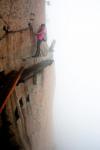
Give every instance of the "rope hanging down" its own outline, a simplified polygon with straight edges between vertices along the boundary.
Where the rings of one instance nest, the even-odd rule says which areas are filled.
[[[11,71],[6,77],[2,72],[0,78],[2,79],[0,84],[0,92],[1,90],[0,97],[0,114],[1,114],[7,103],[10,98],[10,97],[14,91],[16,87],[16,85],[22,82],[24,82],[29,79],[33,77],[35,75],[40,72],[45,68],[53,63],[53,60],[48,60],[44,61],[35,65],[36,66],[31,66],[28,68],[24,69],[24,67],[20,67],[22,68],[18,71]]]

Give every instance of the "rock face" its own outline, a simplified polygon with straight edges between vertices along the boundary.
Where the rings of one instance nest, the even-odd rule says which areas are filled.
[[[42,71],[32,77],[23,83],[18,84],[15,89],[13,93],[7,103],[6,107],[0,115],[0,149],[5,150],[5,149],[16,150],[22,149],[25,150],[52,150],[52,102],[54,90],[53,81],[54,83],[54,64],[47,67]],[[22,65],[25,69],[29,67],[49,58],[50,57],[46,56],[48,52],[45,50],[45,54],[43,50],[47,48],[45,41],[42,45],[41,56],[43,52],[45,56],[38,58],[34,58],[30,57],[35,53],[36,49],[36,41],[35,37],[33,33],[37,31],[41,23],[45,23],[45,0],[0,0],[0,71],[4,71],[6,74],[13,70],[19,70]],[[2,29],[5,27],[9,27],[9,33],[7,33]],[[31,23],[33,30],[30,29],[28,23]]]

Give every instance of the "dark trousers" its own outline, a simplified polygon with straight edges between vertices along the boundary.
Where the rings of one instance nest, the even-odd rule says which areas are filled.
[[[39,56],[40,54],[40,47],[42,40],[37,40],[37,50],[35,56]]]

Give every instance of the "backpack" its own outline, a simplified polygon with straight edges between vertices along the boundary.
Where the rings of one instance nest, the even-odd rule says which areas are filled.
[[[47,41],[47,34],[45,33],[43,41]]]

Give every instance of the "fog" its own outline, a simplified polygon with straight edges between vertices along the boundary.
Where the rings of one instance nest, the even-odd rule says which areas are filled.
[[[48,34],[49,40],[48,38],[48,43],[50,43],[52,39],[56,39],[56,43],[54,55],[55,56],[56,76],[56,88],[54,104],[54,114],[55,134],[55,138],[57,150],[100,150],[100,68],[99,70],[100,62],[100,0],[51,0],[51,5],[46,7],[47,13],[47,20]]]

